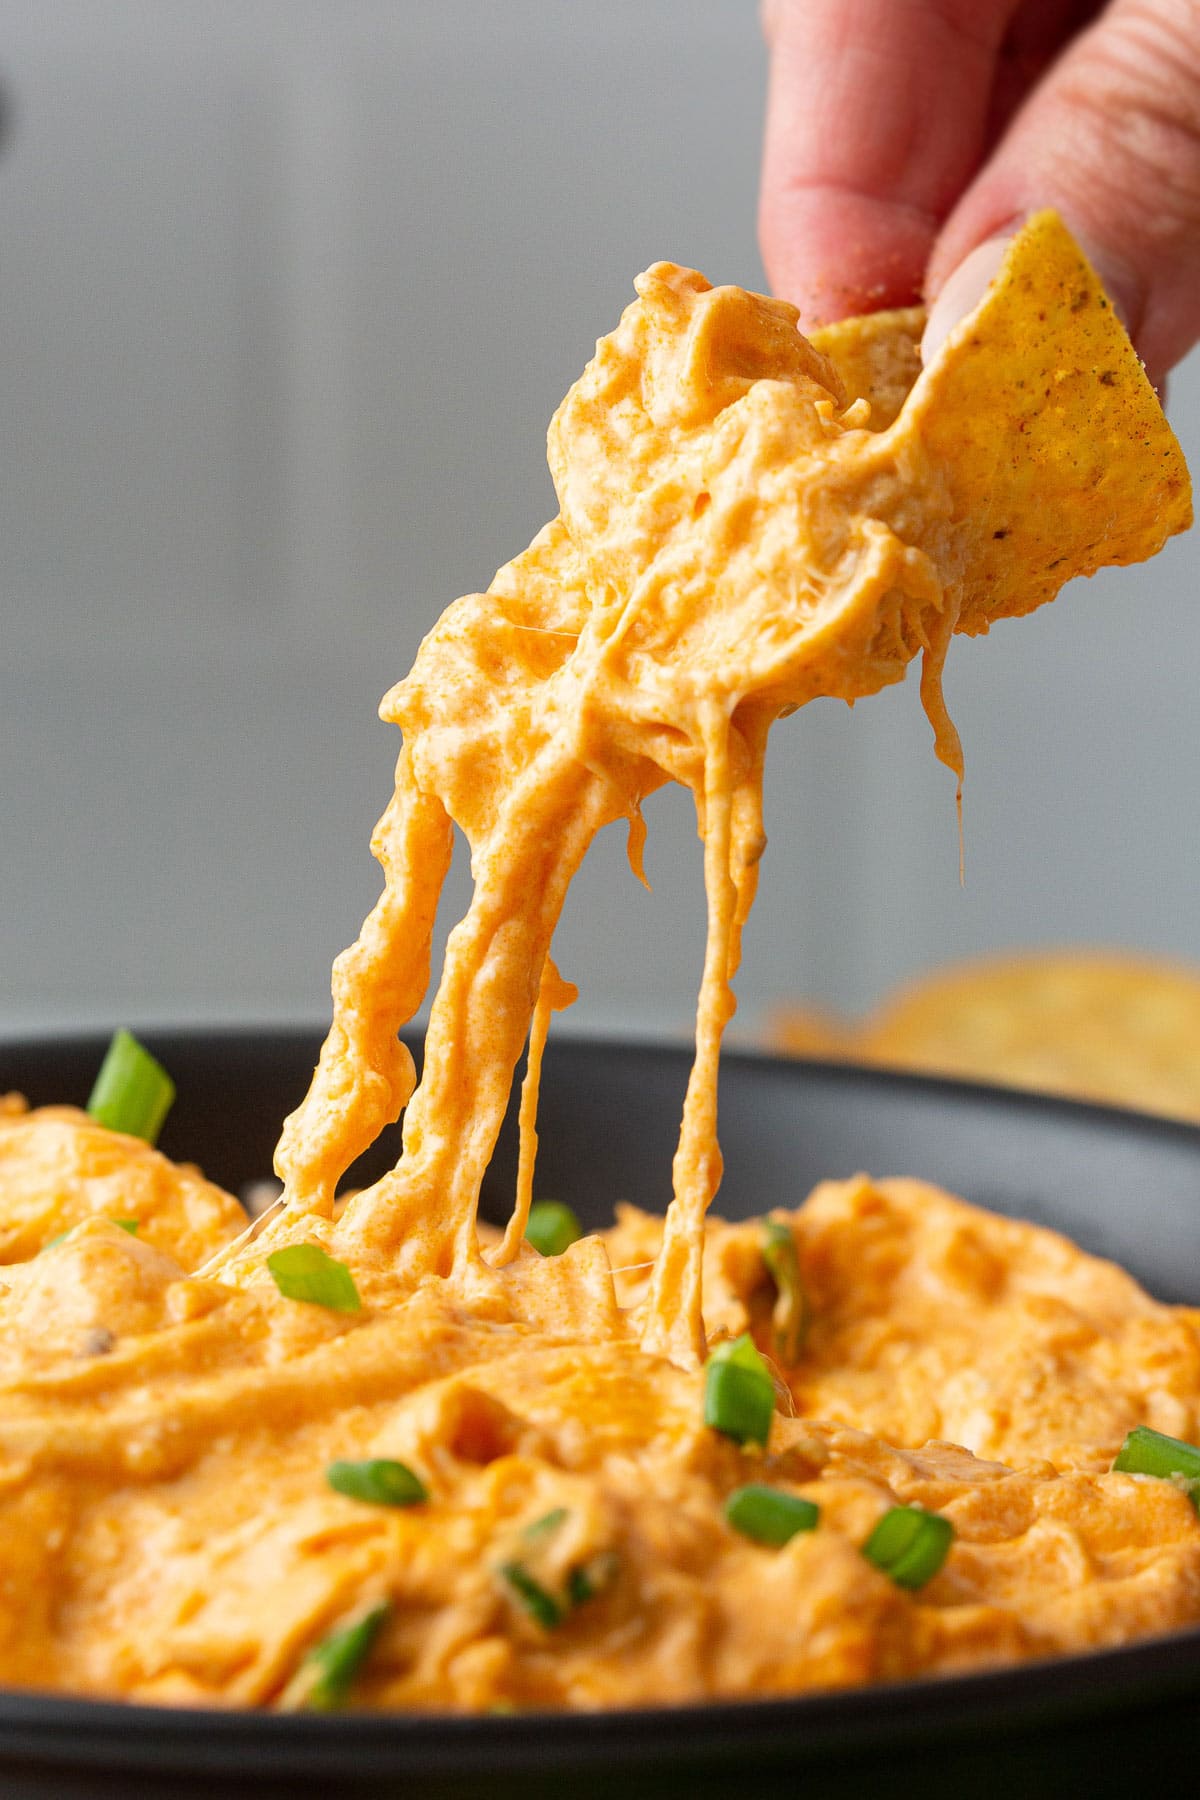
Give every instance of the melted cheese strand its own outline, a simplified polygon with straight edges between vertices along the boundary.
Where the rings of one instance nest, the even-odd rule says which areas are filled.
[[[394,795],[373,833],[371,849],[386,874],[383,894],[367,918],[356,942],[338,956],[332,969],[333,1019],[307,1096],[284,1125],[274,1164],[291,1211],[330,1218],[338,1182],[352,1163],[401,1112],[416,1085],[413,1058],[396,1034],[418,1009],[429,983],[432,939],[438,901],[450,861],[452,842],[451,823],[440,800],[420,788],[413,772],[413,746],[406,744],[398,760]]]
[[[705,882],[708,916],[705,964],[697,1009],[696,1046],[673,1169],[673,1198],[664,1226],[664,1238],[643,1317],[642,1348],[666,1354],[682,1366],[697,1366],[705,1351],[701,1306],[705,1216],[720,1183],[723,1166],[717,1135],[719,1052],[724,1029],[737,1007],[730,985],[740,964],[741,932],[752,908],[765,841],[762,823],[763,767],[771,715],[761,708],[742,707],[735,722],[726,727],[718,710],[705,709],[705,785],[696,802],[705,849]]]
[[[538,1143],[536,1123],[541,1071],[552,1013],[570,1006],[579,996],[574,984],[564,981],[552,959],[546,957],[529,1034],[526,1074],[522,1085],[519,1113],[519,1153],[515,1203],[501,1245],[488,1259],[494,1268],[505,1267],[517,1253],[523,1240],[529,1216]]]
[[[553,738],[505,798],[487,841],[474,858],[475,890],[469,912],[451,934],[426,1037],[425,1075],[405,1114],[402,1160],[394,1171],[350,1201],[339,1228],[343,1241],[372,1248],[410,1276],[464,1270],[480,1260],[475,1224],[479,1190],[505,1111],[514,1071],[532,1021],[539,978],[569,883],[597,830],[620,810],[611,788],[578,763],[560,738]]]
[[[923,655],[920,682],[920,700],[934,734],[935,755],[956,777],[956,814],[958,834],[960,886],[965,884],[965,843],[963,825],[963,793],[965,766],[961,739],[946,706],[943,689],[944,668],[950,642],[958,623],[959,603],[950,599],[936,619],[929,644]]]
[[[704,787],[696,802],[704,845],[704,874],[708,916],[704,967],[696,1014],[695,1053],[686,1092],[680,1134],[673,1164],[673,1198],[666,1217],[662,1246],[651,1287],[641,1344],[646,1351],[669,1356],[682,1366],[698,1366],[706,1351],[701,1306],[701,1272],[705,1215],[720,1183],[723,1165],[717,1137],[717,1090],[720,1047],[724,1029],[736,1006],[729,982],[734,951],[737,892],[731,872],[733,790],[730,771],[730,722],[717,705],[709,701],[699,709],[704,753]]]

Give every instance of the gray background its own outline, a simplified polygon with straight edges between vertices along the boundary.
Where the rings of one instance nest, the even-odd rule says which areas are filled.
[[[30,0],[0,5],[0,76],[13,112],[0,167],[0,870],[0,1026],[325,1016],[329,964],[378,892],[367,837],[387,795],[398,738],[374,710],[447,600],[485,584],[554,507],[542,447],[548,415],[653,258],[693,262],[714,279],[762,285],[754,218],[765,60],[750,0],[322,0]],[[959,890],[952,779],[935,764],[913,681],[855,709],[819,702],[778,729],[767,791],[770,851],[741,981],[743,1030],[787,991],[861,1007],[894,979],[949,956],[1021,943],[1110,942],[1200,957],[1195,851],[1200,823],[1198,540],[1178,542],[1152,566],[1078,584],[1042,614],[953,649],[946,691],[967,747],[967,886]],[[627,874],[620,834],[606,834],[573,892],[556,953],[585,990],[581,1026],[675,1032],[688,1026],[703,939],[699,849],[686,796],[672,792],[649,806],[651,898]],[[1173,379],[1172,412],[1187,451],[1200,464],[1200,358]],[[468,892],[460,869],[444,909],[456,917]]]

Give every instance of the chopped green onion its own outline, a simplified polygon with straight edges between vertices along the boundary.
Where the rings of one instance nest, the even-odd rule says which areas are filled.
[[[763,1228],[762,1257],[776,1287],[777,1297],[772,1314],[772,1339],[775,1353],[785,1365],[792,1365],[798,1360],[807,1324],[808,1311],[794,1236],[789,1226],[777,1220],[765,1220]]]
[[[724,1506],[724,1515],[729,1524],[742,1535],[757,1542],[777,1547],[787,1543],[796,1533],[814,1530],[819,1520],[819,1507],[811,1501],[763,1484],[750,1484],[739,1488],[729,1495]]]
[[[155,1143],[175,1097],[175,1088],[171,1079],[157,1062],[127,1030],[121,1029],[114,1034],[98,1074],[87,1105],[88,1114],[99,1123],[112,1130]]]
[[[568,1597],[573,1608],[577,1608],[589,1602],[595,1595],[598,1590],[586,1566],[581,1566],[571,1570],[568,1576],[567,1589]]]
[[[755,1346],[749,1333],[744,1333],[735,1339],[726,1339],[719,1342],[709,1355],[708,1364],[731,1363],[761,1373],[769,1380],[769,1370],[765,1361]]]
[[[619,1572],[619,1559],[614,1551],[601,1551],[585,1563],[572,1569],[568,1577],[567,1591],[572,1607],[579,1607],[587,1603],[611,1585]]]
[[[551,1592],[523,1561],[509,1560],[498,1567],[497,1572],[521,1605],[545,1631],[551,1631],[561,1624],[568,1612],[589,1602],[615,1579],[620,1562],[612,1550],[603,1550],[567,1571],[563,1593]],[[559,1530],[570,1517],[569,1509],[559,1505],[522,1528],[521,1539],[535,1547]]]
[[[391,1507],[404,1507],[424,1502],[428,1497],[426,1488],[417,1475],[403,1462],[385,1459],[336,1460],[325,1471],[326,1482],[336,1492],[346,1497],[369,1504]]]
[[[361,1310],[361,1300],[351,1272],[345,1264],[331,1257],[320,1246],[304,1243],[285,1247],[268,1255],[267,1266],[280,1293],[290,1299],[312,1303],[338,1312],[355,1312]]]
[[[570,1610],[586,1604],[614,1581],[620,1562],[613,1550],[604,1550],[568,1571],[566,1579],[566,1597]],[[526,1543],[535,1544],[557,1532],[567,1521],[570,1515],[568,1507],[559,1506],[533,1521],[523,1529],[521,1536]],[[539,1592],[561,1616],[565,1610],[556,1599],[535,1582]],[[519,1578],[530,1579],[528,1570],[518,1563]]]
[[[559,1603],[529,1572],[521,1562],[510,1561],[501,1565],[498,1572],[522,1607],[544,1631],[551,1631],[561,1624],[564,1610]]]
[[[132,1235],[138,1235],[140,1221],[135,1218],[115,1218],[110,1221],[118,1228]]]
[[[309,1652],[283,1695],[281,1705],[287,1710],[337,1711],[345,1705],[354,1683],[391,1611],[391,1602],[383,1601],[372,1606],[350,1622],[333,1630]]]
[[[710,1355],[705,1368],[704,1423],[740,1443],[753,1442],[766,1446],[775,1409],[775,1391],[770,1372],[747,1333],[737,1339],[721,1345]]]
[[[576,1215],[570,1207],[557,1201],[546,1200],[534,1203],[530,1208],[525,1231],[526,1240],[544,1257],[559,1256],[582,1236],[582,1227]]]
[[[532,1522],[524,1528],[522,1535],[528,1542],[553,1534],[567,1520],[569,1513],[567,1508],[560,1505]]]
[[[1200,1490],[1200,1448],[1140,1425],[1129,1432],[1112,1466],[1114,1471],[1128,1472],[1172,1480],[1185,1489],[1198,1511],[1197,1495]]]
[[[953,1524],[943,1516],[912,1506],[896,1506],[888,1510],[878,1522],[863,1547],[863,1555],[898,1585],[907,1589],[921,1588],[939,1572],[947,1558],[954,1536]]]

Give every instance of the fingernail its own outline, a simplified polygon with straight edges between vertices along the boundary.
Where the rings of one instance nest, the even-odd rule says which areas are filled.
[[[987,240],[970,252],[948,278],[930,309],[921,345],[922,360],[926,366],[932,361],[948,337],[962,320],[980,303],[1000,268],[1015,234],[1010,232]]]

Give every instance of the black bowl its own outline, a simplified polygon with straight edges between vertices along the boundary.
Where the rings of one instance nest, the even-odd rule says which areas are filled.
[[[1191,1749],[1200,1739],[1200,1629],[1125,1648],[985,1674],[786,1700],[588,1715],[291,1717],[133,1707],[21,1693],[0,1694],[0,1794],[7,1800],[143,1800],[166,1795],[383,1797],[428,1800],[611,1796],[754,1796],[808,1800],[880,1790],[890,1797],[1126,1795],[1192,1773]],[[1056,1225],[1090,1250],[1119,1259],[1163,1299],[1200,1301],[1200,1130],[1135,1114],[960,1083],[730,1053],[722,1067],[721,1132],[727,1170],[719,1208],[732,1217],[799,1202],[816,1179],[858,1172],[923,1176],[994,1210]],[[686,1049],[553,1040],[542,1083],[539,1193],[569,1199],[589,1226],[607,1221],[615,1198],[662,1207],[689,1061]],[[268,1172],[279,1119],[301,1097],[320,1042],[316,1031],[145,1033],[176,1079],[180,1094],[162,1145],[235,1190]],[[17,1087],[35,1102],[85,1100],[105,1040],[80,1037],[0,1045],[0,1093]],[[484,1208],[501,1217],[514,1184],[515,1142],[509,1121],[488,1180]],[[395,1156],[394,1138],[366,1157],[355,1174],[369,1178]]]

